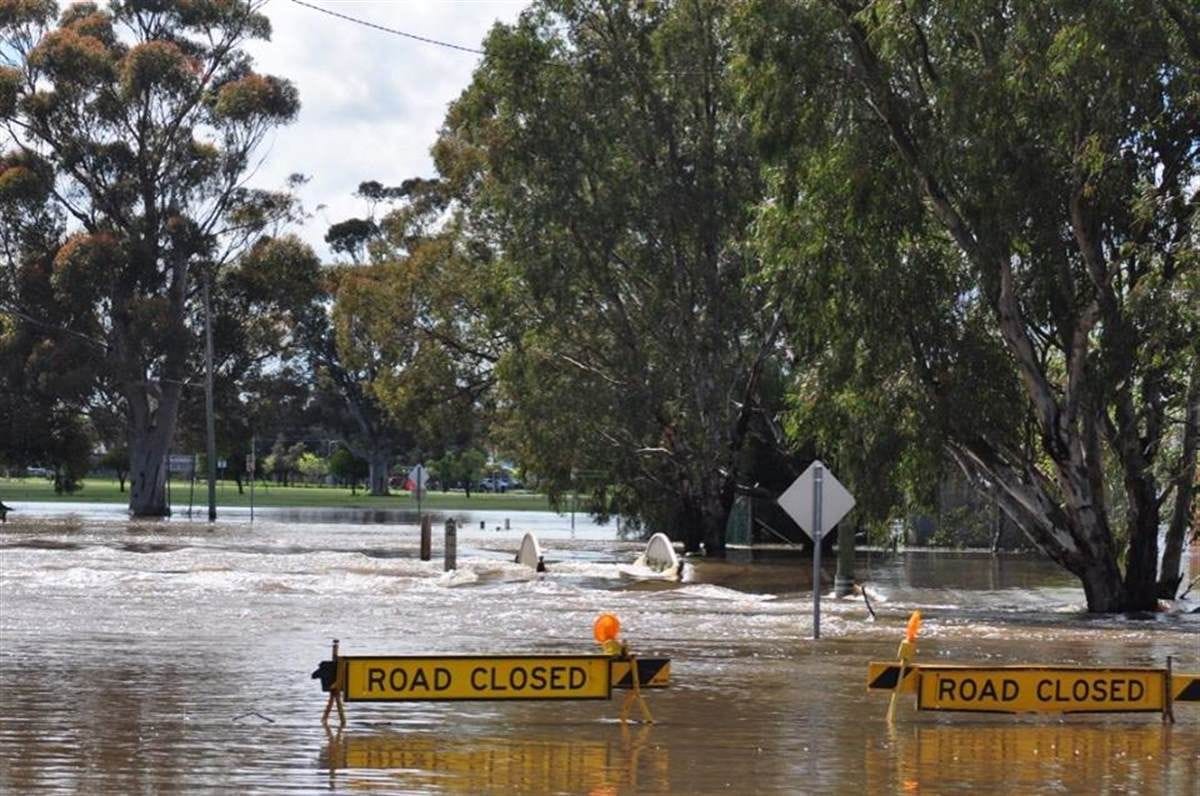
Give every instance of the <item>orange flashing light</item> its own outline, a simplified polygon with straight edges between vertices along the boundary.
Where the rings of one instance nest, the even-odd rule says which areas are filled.
[[[593,629],[595,639],[599,644],[604,644],[617,638],[620,628],[620,623],[617,617],[608,613],[604,613],[597,617]]]
[[[922,619],[920,610],[915,610],[910,617],[908,621],[905,633],[905,641],[910,644],[914,643],[921,627]]]

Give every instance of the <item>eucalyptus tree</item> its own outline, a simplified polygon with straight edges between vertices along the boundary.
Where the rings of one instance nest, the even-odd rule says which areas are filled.
[[[64,324],[70,317],[70,307],[54,299],[53,244],[58,238],[52,237],[50,246],[39,246],[35,240],[28,238],[12,252],[20,264],[10,296],[18,297],[27,311],[21,315],[0,314],[0,464],[19,470],[34,464],[53,468],[56,492],[74,491],[88,468],[93,436],[84,416],[98,376],[94,354],[88,341],[76,336],[47,334],[44,324]]]
[[[1195,484],[1197,359],[1200,355],[1198,211],[1200,194],[1200,8],[1177,2],[860,2],[856,0],[749,0],[738,8],[743,94],[770,169],[771,193],[761,213],[760,244],[792,291],[793,312],[844,318],[865,352],[847,376],[896,393],[919,414],[950,457],[1054,560],[1080,578],[1092,612],[1154,608],[1162,505],[1174,502],[1167,547],[1179,550]]]
[[[302,326],[323,285],[322,265],[313,250],[292,234],[261,237],[219,274],[210,292],[214,348],[214,396],[218,456],[226,460],[226,475],[235,479],[241,491],[246,459],[255,434],[261,432],[266,443],[282,431],[293,436],[304,423],[302,408],[311,394]],[[183,393],[177,440],[193,450],[202,449],[205,430],[204,394],[200,390],[190,390]],[[201,345],[191,350],[189,371],[199,373],[204,366]],[[192,327],[203,325],[202,308],[193,309]]]
[[[58,287],[89,308],[70,328],[90,338],[94,353],[122,395],[127,413],[131,468],[130,510],[136,515],[166,515],[165,453],[174,433],[182,391],[192,378],[187,359],[195,337],[190,318],[202,280],[236,256],[269,222],[291,211],[289,197],[243,187],[256,147],[273,127],[291,120],[299,109],[296,91],[286,80],[255,73],[242,45],[271,34],[259,0],[115,0],[104,7],[94,3],[74,3],[61,12],[54,0],[0,0],[0,115],[7,138],[3,146],[26,164],[2,175],[5,183],[40,181],[54,206],[69,218],[69,233],[52,262]],[[10,293],[3,298],[9,314],[23,312]]]
[[[635,4],[612,0],[544,0],[533,4],[513,25],[498,25],[485,42],[485,56],[469,87],[451,108],[433,153],[461,216],[463,244],[476,263],[479,303],[507,350],[496,366],[499,438],[556,498],[583,488],[600,514],[619,510],[649,526],[683,536],[689,549],[723,550],[725,521],[739,481],[738,463],[762,408],[760,381],[765,364],[778,354],[775,315],[745,278],[751,265],[741,244],[760,185],[746,127],[734,101],[729,78],[730,39],[725,3],[708,0]]]
[[[0,275],[0,297],[7,306],[19,301],[26,312],[0,314],[0,463],[17,470],[32,465],[65,465],[64,454],[80,447],[87,447],[87,433],[79,421],[95,374],[89,339],[80,335],[58,335],[57,346],[47,345],[46,327],[61,326],[70,316],[68,307],[55,299],[52,275],[54,254],[62,238],[62,218],[48,205],[48,180],[45,165],[18,153],[0,154],[0,246],[5,260]]]
[[[396,424],[376,392],[376,382],[395,367],[395,362],[372,335],[364,316],[386,286],[386,267],[378,265],[336,266],[327,270],[324,278],[327,303],[309,318],[308,351],[321,403],[323,422],[336,431],[353,454],[368,463],[368,490],[375,496],[386,495],[392,461],[398,449],[405,447],[409,436],[407,430]]]
[[[305,349],[318,386],[318,411],[324,424],[337,431],[349,450],[369,463],[371,494],[386,494],[389,464],[397,453],[412,457],[470,445],[480,424],[479,403],[491,388],[497,341],[488,334],[473,300],[478,291],[455,225],[443,218],[446,199],[437,180],[413,178],[391,187],[372,180],[361,184],[357,195],[372,203],[369,215],[333,224],[326,238],[333,250],[352,260],[324,268],[322,293],[303,321]],[[375,205],[386,202],[390,208],[380,220],[375,217]]]

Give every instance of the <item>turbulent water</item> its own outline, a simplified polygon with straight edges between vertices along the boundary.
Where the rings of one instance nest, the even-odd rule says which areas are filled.
[[[550,515],[513,515],[510,531],[499,514],[462,517],[456,572],[442,572],[440,524],[435,526],[434,562],[418,561],[418,532],[410,517],[375,517],[376,524],[345,524],[352,517],[318,512],[267,515],[258,521],[131,523],[97,511],[35,519],[29,507],[0,530],[0,791],[97,793],[335,791],[405,793],[948,793],[1197,793],[1200,786],[1200,703],[1177,706],[1178,724],[1165,727],[1157,716],[1027,717],[918,713],[906,698],[892,725],[885,721],[887,697],[864,689],[867,661],[893,658],[909,611],[923,608],[919,661],[1161,666],[1170,654],[1179,670],[1200,671],[1200,616],[1087,617],[1080,589],[1051,565],[1027,558],[924,553],[859,556],[857,576],[867,583],[875,620],[861,597],[822,600],[821,641],[812,641],[811,563],[788,557],[753,562],[689,562],[683,583],[662,581],[632,564],[641,546],[617,540],[614,530]],[[350,704],[346,728],[327,732],[319,722],[326,698],[310,674],[338,637],[344,654],[511,653],[592,653],[591,624],[605,610],[620,616],[624,636],[638,652],[672,657],[672,686],[648,696],[656,724],[621,725],[618,702]],[[526,528],[537,528],[549,570],[540,576],[511,562]]]

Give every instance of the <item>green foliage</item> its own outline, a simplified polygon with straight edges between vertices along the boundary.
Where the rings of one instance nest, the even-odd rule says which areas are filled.
[[[25,25],[44,25],[50,22],[58,12],[58,3],[54,0],[0,0],[0,27],[9,28],[14,28]]]
[[[106,232],[93,235],[82,233],[70,237],[55,255],[50,283],[55,295],[64,307],[86,312],[90,307],[96,293],[103,290],[111,272],[119,266],[122,256],[115,238]]]
[[[338,265],[325,270],[320,291],[301,321],[304,354],[317,377],[317,406],[321,422],[338,433],[352,450],[372,462],[372,491],[384,490],[392,451],[408,451],[410,455],[459,449],[470,444],[477,431],[476,403],[489,386],[496,342],[472,322],[476,314],[471,307],[474,277],[456,244],[455,227],[434,230],[434,219],[445,206],[434,180],[408,180],[394,188],[370,181],[361,184],[357,195],[371,203],[371,217],[336,223],[327,236],[332,248],[365,265]],[[381,222],[374,221],[375,206],[385,201],[391,208]]]
[[[9,67],[0,66],[0,119],[11,117],[16,109],[20,86],[21,74],[19,70]]]
[[[481,450],[472,448],[463,451],[458,455],[455,475],[467,485],[467,490],[470,491],[474,484],[480,479],[487,461],[486,454]]]
[[[764,309],[758,290],[745,282],[749,262],[742,243],[752,202],[759,196],[758,172],[728,78],[730,44],[725,3],[638,3],[581,1],[534,3],[513,26],[496,26],[485,44],[487,55],[468,88],[452,106],[433,152],[446,190],[459,205],[466,250],[473,254],[473,305],[485,328],[504,341],[507,349],[497,364],[495,440],[539,477],[555,500],[574,490],[574,473],[597,471],[588,508],[605,517],[617,504],[613,490],[621,492],[620,509],[697,547],[703,537],[715,551],[722,546],[724,522],[737,482],[751,477],[735,467],[764,409],[759,379],[764,362],[775,356],[772,309]]]
[[[130,503],[136,513],[158,514],[166,511],[162,461],[175,427],[182,387],[195,370],[189,360],[199,340],[192,288],[202,276],[236,259],[271,224],[291,217],[295,209],[289,195],[242,187],[253,150],[272,127],[293,119],[299,106],[296,91],[285,79],[256,74],[242,46],[270,34],[270,25],[251,0],[133,0],[69,5],[55,24],[56,2],[0,1],[0,114],[21,136],[20,154],[0,152],[0,234],[10,259],[0,305],[40,329],[48,350],[92,340],[94,388],[109,380],[124,402],[130,422],[131,457],[138,460]],[[37,250],[38,258],[13,258],[18,247]],[[61,241],[64,215],[72,217],[71,238]],[[46,285],[50,292],[35,295],[19,283]],[[46,262],[53,262],[53,276],[46,280]]]
[[[10,212],[21,209],[35,210],[41,207],[48,199],[53,185],[53,171],[49,163],[32,153],[24,152],[10,152],[0,157],[0,206]]]
[[[465,485],[466,494],[469,496],[482,476],[487,462],[487,455],[481,449],[469,448],[458,452],[447,452],[432,462],[430,470],[440,483],[443,491],[447,491],[460,481]]]
[[[120,492],[125,492],[125,482],[128,475],[129,461],[129,449],[123,446],[109,448],[98,462],[99,467],[114,471],[118,479]]]
[[[365,255],[367,244],[379,235],[379,227],[372,219],[360,219],[354,218],[331,225],[325,237],[325,241],[330,244],[330,249],[336,253],[344,254],[351,257],[355,262],[365,259]]]
[[[196,77],[189,69],[185,56],[177,45],[168,41],[148,41],[131,48],[121,63],[120,83],[123,97],[132,98],[156,90],[180,94],[195,90],[197,83]]]
[[[296,462],[296,468],[308,482],[319,482],[329,471],[329,465],[328,461],[309,451],[305,451],[298,458]]]
[[[341,446],[331,456],[328,463],[328,472],[343,483],[349,483],[353,486],[366,477],[368,473],[368,463],[364,460],[353,455],[347,447]]]
[[[288,82],[275,77],[250,74],[225,84],[218,90],[214,110],[217,117],[223,120],[246,123],[265,119],[275,123],[284,123],[292,120],[299,109],[298,93]]]
[[[991,494],[1055,559],[1081,577],[1095,610],[1152,605],[1164,460],[1160,455],[1169,416],[1182,417],[1190,364],[1200,355],[1193,280],[1200,127],[1196,110],[1200,94],[1200,12],[1188,4],[1139,2],[981,4],[956,2],[857,4],[756,0],[738,5],[740,91],[770,170],[770,194],[760,213],[757,237],[767,277],[777,280],[790,317],[821,329],[819,334],[792,333],[792,344],[817,371],[798,392],[797,428],[833,428],[856,416],[884,446],[895,476],[942,451]],[[810,411],[818,404],[842,409],[832,423]],[[1115,469],[1121,499],[1107,497],[1104,480]],[[1128,539],[1124,579],[1116,563]]]

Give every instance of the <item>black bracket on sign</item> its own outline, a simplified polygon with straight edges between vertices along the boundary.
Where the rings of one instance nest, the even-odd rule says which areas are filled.
[[[330,660],[320,662],[316,670],[312,673],[311,679],[320,679],[321,687],[323,692],[329,692],[332,688],[336,680],[337,674],[337,665],[336,661]]]

